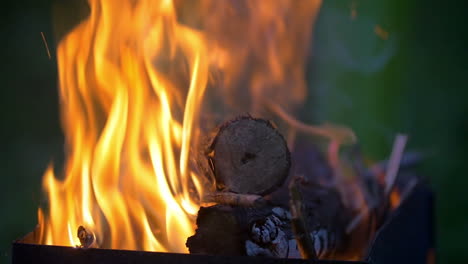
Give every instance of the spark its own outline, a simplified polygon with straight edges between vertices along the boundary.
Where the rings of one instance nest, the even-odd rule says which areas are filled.
[[[51,54],[49,49],[48,44],[46,40],[45,36],[43,32],[40,32],[45,46],[47,53],[49,59],[51,59]]]
[[[374,29],[375,34],[381,38],[383,40],[387,40],[389,36],[389,33],[385,30],[379,25],[376,25]]]
[[[352,1],[350,5],[350,17],[352,20],[356,19],[357,15],[357,5],[356,1]]]

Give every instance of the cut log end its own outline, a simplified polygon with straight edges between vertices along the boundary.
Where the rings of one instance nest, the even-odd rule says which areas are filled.
[[[218,189],[237,193],[265,195],[283,184],[288,175],[291,163],[290,154],[286,142],[283,137],[269,121],[253,118],[249,116],[243,116],[234,120],[226,122],[220,128],[210,147],[210,158],[213,162],[214,172]]]

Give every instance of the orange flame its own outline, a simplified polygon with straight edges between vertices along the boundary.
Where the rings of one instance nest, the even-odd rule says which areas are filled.
[[[68,147],[64,181],[57,179],[51,166],[45,172],[43,186],[48,196],[48,208],[38,210],[40,244],[74,246],[80,244],[75,234],[80,224],[95,234],[98,247],[155,251],[186,252],[185,241],[194,231],[193,219],[198,210],[198,202],[204,185],[200,176],[190,158],[190,150],[194,147],[201,132],[200,123],[202,102],[213,72],[224,73],[224,83],[231,83],[241,75],[241,69],[250,63],[251,74],[247,74],[250,95],[254,97],[267,88],[275,99],[288,94],[286,104],[296,103],[304,98],[303,69],[310,28],[320,1],[311,1],[306,9],[300,1],[250,2],[249,23],[236,15],[236,20],[225,22],[232,26],[241,23],[230,31],[237,38],[244,32],[249,32],[243,45],[238,38],[235,43],[229,43],[228,36],[221,33],[225,25],[213,24],[215,17],[222,19],[226,12],[210,12],[231,9],[240,1],[202,1],[200,5],[203,32],[181,22],[177,14],[183,12],[183,6],[192,5],[192,1],[151,0],[121,1],[89,0],[90,15],[61,41],[58,48],[58,61],[63,125]],[[296,80],[298,92],[278,88],[289,80]],[[300,50],[294,51],[298,44],[285,38],[289,36],[301,41]],[[222,92],[222,101],[229,101],[228,93]],[[288,17],[292,22],[289,29],[283,20]],[[253,63],[248,57],[257,54]],[[216,89],[209,93],[220,95]],[[299,15],[294,19],[294,11]]]

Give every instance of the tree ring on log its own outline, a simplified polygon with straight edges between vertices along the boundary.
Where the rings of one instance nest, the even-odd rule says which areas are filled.
[[[283,137],[273,125],[267,120],[254,118],[249,116],[242,116],[224,123],[220,128],[210,147],[210,153],[208,158],[212,159],[217,188],[221,190],[225,190],[237,193],[265,195],[283,184],[288,175],[291,164],[290,155],[286,142]]]

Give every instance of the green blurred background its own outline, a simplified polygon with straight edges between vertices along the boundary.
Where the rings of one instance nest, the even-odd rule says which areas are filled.
[[[347,125],[355,130],[367,156],[375,160],[385,158],[390,150],[395,132],[405,132],[411,136],[409,148],[427,153],[428,157],[420,171],[429,177],[436,193],[437,250],[439,263],[468,263],[468,195],[468,178],[464,169],[468,142],[468,107],[466,103],[468,67],[468,24],[465,19],[468,2],[421,0],[385,0],[377,1],[325,0],[316,27],[313,52],[307,69],[310,86],[309,100],[302,118],[312,122],[330,121]],[[1,174],[0,261],[7,263],[10,259],[10,243],[35,228],[37,208],[41,201],[41,176],[50,161],[60,162],[63,157],[62,145],[63,139],[59,122],[55,47],[56,37],[80,17],[80,7],[70,1],[59,1],[54,5],[52,0],[34,0],[4,2],[1,9],[1,99]],[[40,32],[44,32],[52,53],[52,59],[48,58]],[[62,18],[54,20],[54,15]]]

